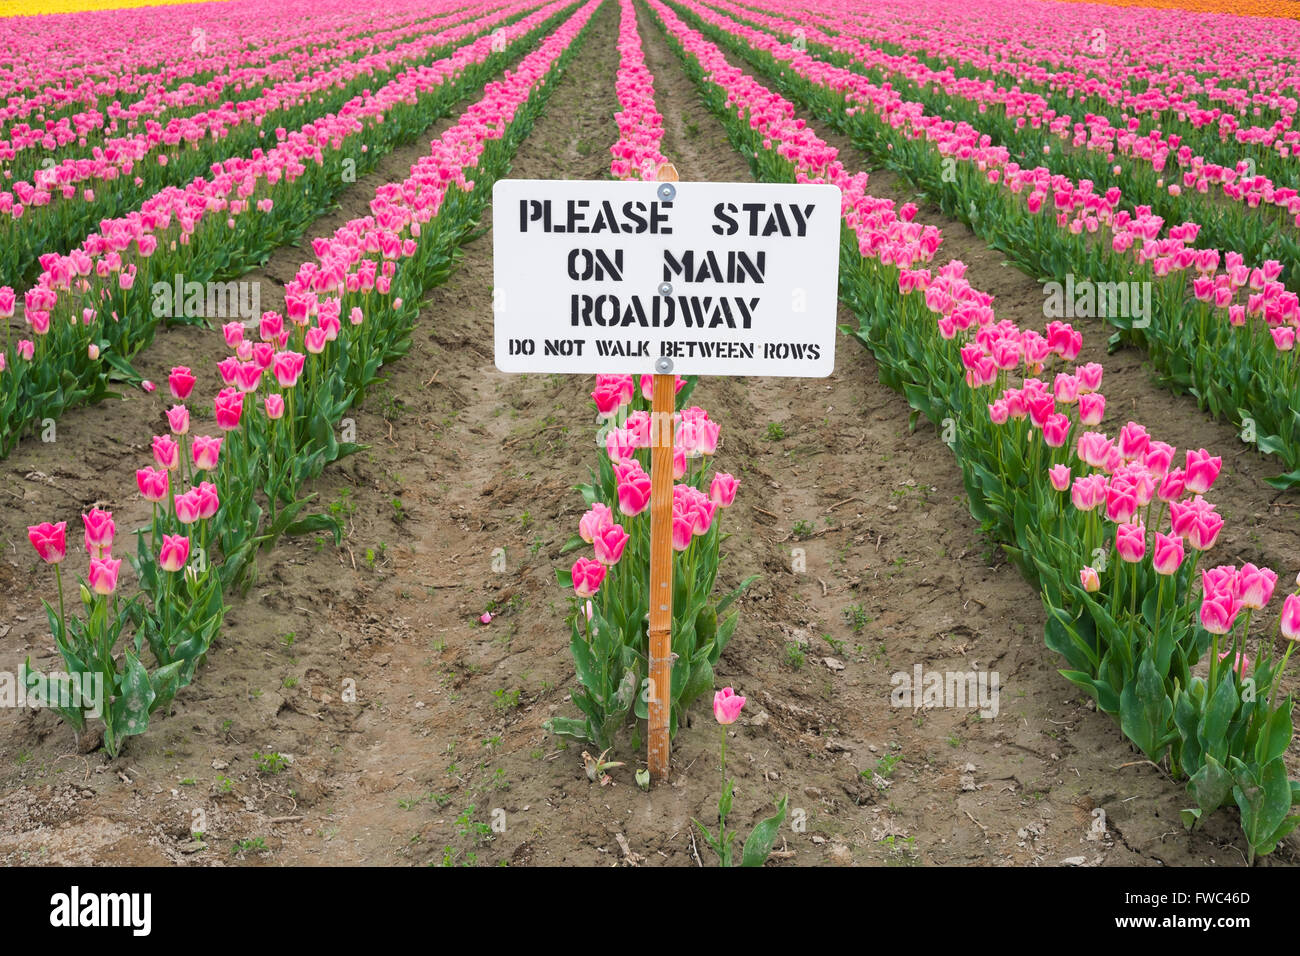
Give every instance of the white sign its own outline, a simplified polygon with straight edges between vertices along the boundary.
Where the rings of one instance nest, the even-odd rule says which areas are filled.
[[[504,372],[710,375],[826,377],[834,368],[841,203],[839,188],[829,185],[499,180],[493,194],[495,361]]]

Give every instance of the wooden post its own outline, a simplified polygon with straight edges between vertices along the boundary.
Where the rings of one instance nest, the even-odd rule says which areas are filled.
[[[655,781],[666,780],[670,762],[669,726],[671,701],[672,659],[671,636],[673,592],[672,518],[675,388],[676,374],[654,374],[651,425],[651,517],[649,627],[649,671],[651,696],[648,705],[648,770]],[[656,174],[657,181],[678,181],[677,171],[670,163],[660,164]]]

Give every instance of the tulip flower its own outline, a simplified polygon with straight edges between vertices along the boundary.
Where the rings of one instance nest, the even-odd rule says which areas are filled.
[[[1086,566],[1080,570],[1080,579],[1082,588],[1087,592],[1091,593],[1095,593],[1100,590],[1100,580],[1097,570],[1090,566]]]
[[[709,500],[723,509],[729,507],[734,503],[739,483],[731,474],[723,472],[715,473],[710,486]]]
[[[189,427],[189,414],[185,405],[175,405],[166,412],[170,428],[173,434],[179,436],[187,434]]]
[[[173,572],[182,570],[188,562],[190,549],[190,539],[183,535],[176,535],[164,534],[159,557],[159,565],[164,571]]]
[[[267,418],[271,420],[278,420],[282,418],[285,412],[285,403],[282,395],[276,393],[266,396],[264,402]]]
[[[193,491],[197,491],[197,498],[199,506],[199,518],[208,519],[213,518],[219,509],[220,501],[215,484],[203,480]]]
[[[178,366],[171,369],[169,376],[169,387],[172,395],[179,401],[183,402],[188,400],[196,382],[196,378],[191,372],[190,368],[183,366]],[[242,333],[242,326],[237,325]]]
[[[1271,599],[1277,580],[1277,574],[1268,568],[1259,568],[1251,563],[1245,563],[1238,573],[1238,595],[1244,607],[1251,610],[1259,610],[1265,607]]]
[[[593,544],[596,559],[602,564],[609,566],[616,565],[621,558],[629,537],[626,531],[618,524],[613,524],[601,529],[594,535]]]
[[[1294,594],[1289,594],[1284,601],[1280,619],[1280,628],[1282,636],[1289,641],[1300,641],[1300,595]]]
[[[1153,553],[1153,567],[1158,574],[1167,576],[1175,573],[1181,565],[1185,554],[1181,538],[1175,535],[1166,535],[1160,532],[1156,532]]]
[[[49,564],[60,564],[66,556],[66,522],[51,523],[46,522],[39,525],[27,527],[29,540],[41,560]]]
[[[1140,523],[1120,523],[1117,528],[1116,535],[1116,546],[1119,557],[1127,563],[1136,563],[1141,561],[1146,551],[1145,526]]]
[[[576,594],[580,598],[587,599],[593,597],[599,590],[607,571],[606,566],[595,560],[583,558],[578,558],[572,567],[571,572],[573,586]]]
[[[639,475],[630,477],[617,485],[617,493],[619,509],[622,514],[631,517],[642,513],[650,503],[652,482],[649,476],[642,471]]]
[[[89,563],[87,582],[94,593],[104,596],[112,595],[116,589],[118,575],[121,563],[121,559],[106,559],[92,558]]]
[[[153,502],[160,502],[167,499],[169,484],[169,472],[164,469],[155,470],[149,467],[136,471],[138,488],[140,493],[145,500]]]
[[[175,470],[179,465],[179,444],[169,436],[162,436],[154,436],[152,444],[153,456],[159,467],[168,471]]]
[[[1048,473],[1050,481],[1054,489],[1062,493],[1071,487],[1071,470],[1067,465],[1059,464],[1049,469]]]
[[[1188,451],[1186,457],[1185,471],[1186,477],[1185,482],[1187,491],[1197,494],[1202,494],[1209,490],[1219,474],[1223,460],[1219,457],[1211,457],[1205,449],[1194,451]]]
[[[197,436],[192,439],[191,450],[193,461],[196,468],[200,470],[210,471],[216,468],[223,438],[219,437]]]
[[[1233,655],[1233,659],[1232,670],[1236,672],[1240,678],[1244,680],[1250,667],[1250,660],[1248,656],[1244,654],[1238,653]],[[1225,660],[1231,652],[1226,650],[1219,654],[1219,661]]]
[[[592,544],[597,534],[601,531],[615,523],[610,509],[601,502],[595,502],[590,510],[583,515],[579,522],[579,535],[587,544]]]
[[[87,552],[93,557],[103,558],[109,556],[115,533],[115,524],[111,513],[93,507],[90,512],[82,515],[84,530],[84,541]]]
[[[174,499],[174,508],[176,517],[179,522],[187,525],[195,522],[200,519],[201,502],[199,492],[196,488],[182,494],[176,495]]]
[[[224,431],[231,431],[239,428],[243,407],[243,394],[232,388],[222,390],[214,399],[214,412],[218,427]]]
[[[746,702],[746,698],[736,694],[732,687],[726,687],[715,693],[713,704],[714,715],[719,724],[726,725],[733,724],[738,718]]]
[[[1203,599],[1200,614],[1200,621],[1205,630],[1214,635],[1225,635],[1231,632],[1241,608],[1240,602],[1230,594],[1207,595]]]

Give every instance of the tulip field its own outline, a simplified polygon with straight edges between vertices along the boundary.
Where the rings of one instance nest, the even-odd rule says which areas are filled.
[[[285,0],[124,5],[72,0],[0,12],[0,446],[0,858],[8,865],[1277,866],[1300,862],[1300,751],[1293,734],[1300,581],[1300,7],[1278,2],[1091,3],[1072,0]],[[825,262],[839,236],[834,371],[828,378],[633,374],[501,372],[491,341],[505,261],[493,261],[493,186],[508,180],[785,184],[831,195]],[[670,565],[671,681],[661,701],[650,579]],[[665,776],[647,756],[661,705],[672,756]]]

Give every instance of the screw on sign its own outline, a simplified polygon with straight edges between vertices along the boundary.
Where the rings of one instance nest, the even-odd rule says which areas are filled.
[[[682,182],[671,163],[659,165],[653,181],[499,180],[494,186],[494,337],[496,366],[515,373],[652,375],[649,621],[648,768],[653,779],[662,781],[668,773],[672,671],[673,565],[672,524],[674,433],[677,376],[697,375],[828,376],[834,369],[841,199],[838,187],[820,184],[713,183]]]

